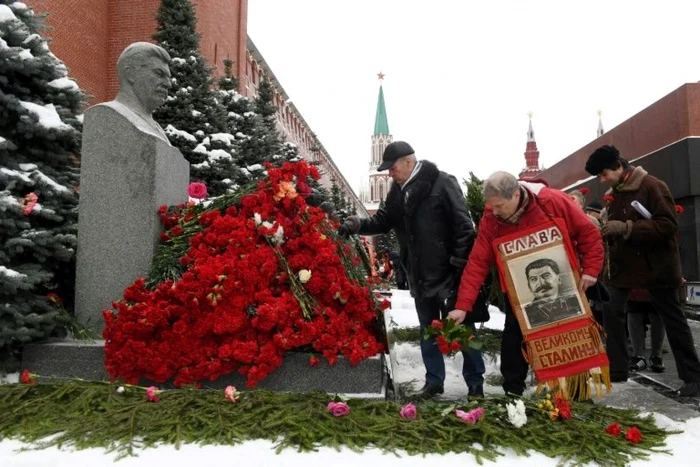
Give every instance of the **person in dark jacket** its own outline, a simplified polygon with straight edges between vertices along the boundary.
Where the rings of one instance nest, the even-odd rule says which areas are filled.
[[[402,290],[408,290],[408,286],[405,267],[401,263],[400,256],[398,252],[392,250],[389,252],[389,256],[393,270],[395,271],[395,278],[397,289]]]
[[[607,145],[599,148],[590,155],[585,167],[587,172],[598,177],[601,182],[611,186],[607,193],[607,221],[603,223],[602,234],[609,245],[610,269],[607,280],[610,299],[604,314],[604,327],[608,336],[606,348],[610,362],[611,381],[623,381],[627,380],[630,361],[627,347],[625,309],[631,290],[636,288],[647,289],[657,310],[661,315],[675,360],[679,377],[684,383],[678,391],[679,396],[688,397],[700,395],[700,362],[694,346],[692,334],[681,306],[678,290],[682,283],[679,248],[677,240],[678,226],[674,200],[666,183],[650,175],[641,167],[634,167],[621,157],[616,147]]]
[[[378,170],[388,170],[393,182],[386,199],[385,205],[367,220],[351,215],[339,229],[341,237],[351,234],[374,235],[388,233],[391,229],[395,231],[400,248],[401,264],[405,265],[410,292],[414,298],[419,319],[421,340],[421,352],[426,371],[426,381],[422,389],[414,395],[415,399],[428,398],[444,392],[445,367],[443,356],[433,339],[424,339],[424,329],[452,308],[462,272],[476,233],[460,187],[455,177],[439,170],[436,165],[428,161],[418,161],[409,143],[398,141],[388,145],[383,154],[383,161]],[[483,359],[479,351],[472,350],[464,353],[463,374],[471,397],[483,397],[483,374],[485,370]]]

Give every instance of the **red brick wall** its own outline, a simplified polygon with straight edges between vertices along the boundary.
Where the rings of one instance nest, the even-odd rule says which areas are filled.
[[[119,88],[116,70],[116,62],[122,51],[131,43],[141,41],[154,42],[152,36],[156,28],[156,15],[160,0],[109,0],[108,49],[106,91],[107,100],[111,100],[117,93]]]
[[[700,83],[691,83],[682,86],[564,159],[542,172],[539,176],[549,182],[552,187],[563,188],[590,176],[585,170],[585,164],[590,154],[597,148],[603,145],[614,145],[619,149],[622,157],[632,160],[653,152],[687,136],[700,136]]]
[[[69,70],[69,76],[77,80],[82,89],[92,96],[92,101],[97,102],[107,100],[105,89],[107,73],[108,0],[29,0],[25,2],[38,13],[50,13],[45,23],[52,28],[43,33],[51,39],[50,50],[65,63]]]
[[[27,0],[28,5],[37,11],[50,13],[46,23],[53,28],[44,33],[52,39],[51,50],[68,66],[70,75],[91,97],[90,104],[112,99],[118,91],[118,80],[116,74],[116,62],[123,49],[132,42],[141,41],[153,42],[152,37],[156,27],[155,15],[161,0]],[[247,45],[247,0],[195,0],[196,12],[198,19],[198,31],[201,37],[201,52],[216,70],[223,71],[222,59],[228,57],[236,62],[234,70],[241,81],[245,83],[245,68]]]
[[[643,156],[690,135],[700,135],[700,84],[686,84],[669,94],[632,117],[541,173],[540,177],[546,179],[552,187],[563,188],[590,176],[584,169],[588,157],[597,147],[608,144],[616,146],[623,157],[630,160]]]
[[[201,52],[206,58],[210,66],[214,68],[215,76],[220,75],[224,71],[223,60],[228,57],[234,61],[234,73],[240,80],[245,81],[244,75],[247,46],[247,1],[217,0],[195,0],[198,23],[198,30],[201,36],[200,46]]]

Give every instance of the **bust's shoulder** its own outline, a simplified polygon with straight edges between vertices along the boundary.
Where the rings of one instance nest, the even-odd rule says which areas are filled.
[[[123,117],[128,119],[136,114],[122,103],[113,100],[97,104],[90,107],[86,110],[86,114],[91,113],[97,112],[102,113],[117,114]]]

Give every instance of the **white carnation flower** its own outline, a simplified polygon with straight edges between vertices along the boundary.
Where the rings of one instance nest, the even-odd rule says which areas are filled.
[[[262,223],[261,215],[258,213],[254,213],[254,218],[253,216],[256,226],[260,226]]]
[[[272,240],[273,244],[277,246],[282,245],[284,242],[284,230],[282,226],[278,226],[278,228],[274,235],[273,234]]]
[[[310,279],[312,275],[312,271],[305,269],[301,269],[298,274],[299,280],[303,283],[307,283]]]
[[[527,417],[525,412],[525,408],[524,404],[522,400],[518,400],[513,404],[506,404],[506,408],[508,413],[508,421],[512,424],[517,428],[524,426],[527,422]]]

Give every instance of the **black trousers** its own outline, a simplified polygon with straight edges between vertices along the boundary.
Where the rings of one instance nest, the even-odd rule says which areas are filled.
[[[507,299],[506,298],[504,309],[506,315],[501,347],[501,373],[504,379],[503,388],[505,392],[518,395],[522,395],[526,386],[525,382],[528,374],[529,366],[523,354],[523,336],[517,320]]]
[[[678,373],[680,379],[687,383],[700,382],[700,364],[693,340],[693,336],[683,312],[678,290],[674,288],[656,288],[648,289],[654,304],[664,323],[668,339],[675,361]],[[607,335],[606,349],[610,364],[611,377],[625,378],[628,374],[629,368],[629,358],[627,341],[626,306],[631,289],[616,288],[609,286],[610,301],[606,305],[604,311],[604,328]]]

